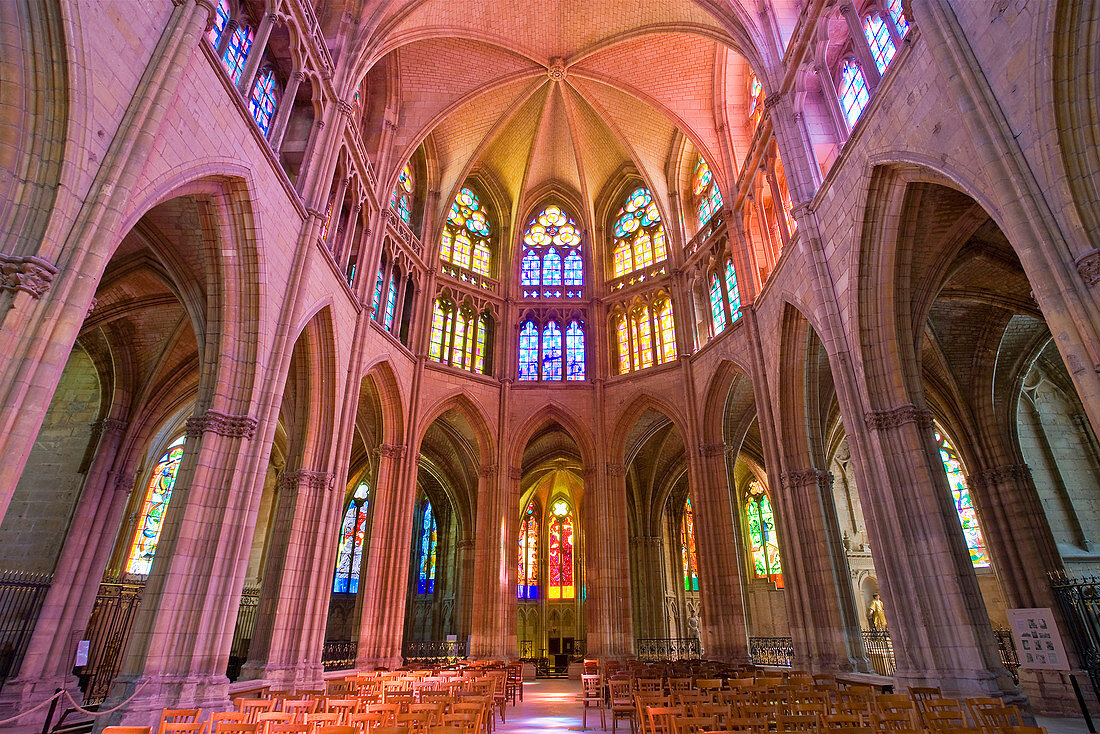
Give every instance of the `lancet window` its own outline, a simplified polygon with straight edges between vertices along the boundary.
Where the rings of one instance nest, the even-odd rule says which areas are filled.
[[[873,11],[864,16],[862,24],[865,36],[878,70],[880,74],[884,72],[896,53],[896,47],[886,24],[878,11]]]
[[[181,436],[170,445],[154,466],[147,484],[143,503],[137,519],[137,525],[126,563],[124,567],[127,573],[145,575],[149,573],[163,527],[164,517],[170,501],[176,478],[183,456],[185,438]]]
[[[249,111],[265,136],[268,134],[278,105],[280,90],[274,71],[271,67],[266,67],[260,71],[253,85],[249,101]]]
[[[766,578],[774,582],[778,588],[783,588],[782,569],[773,510],[768,494],[760,482],[753,480],[749,485],[744,505],[745,514],[751,546],[751,561],[755,575],[759,578]]]
[[[567,500],[562,499],[552,502],[549,523],[549,587],[548,598],[552,600],[575,598],[574,569],[574,521],[572,511]]]
[[[430,500],[425,499],[421,516],[417,589],[417,594],[433,594],[436,575],[437,553],[437,526]]]
[[[700,156],[696,165],[693,182],[693,190],[696,205],[698,222],[700,226],[707,224],[716,212],[720,210],[723,203],[722,196],[712,173],[706,161]]]
[[[520,527],[518,554],[518,576],[517,599],[533,600],[538,598],[538,542],[540,525],[538,511],[533,500],[527,507]]]
[[[969,553],[972,565],[976,568],[985,568],[991,565],[976,509],[973,503],[963,464],[955,447],[940,426],[936,425],[934,431],[934,438],[941,458],[951,491],[953,500]]]
[[[866,76],[859,62],[854,58],[846,58],[841,66],[838,93],[845,118],[849,127],[854,127],[859,118],[869,101],[869,93]]]
[[[228,44],[222,58],[222,63],[234,85],[239,83],[247,57],[251,50],[254,35],[251,27],[242,21],[229,37]]]
[[[407,164],[402,170],[397,183],[391,196],[390,207],[406,225],[411,223],[414,181],[411,166]]]
[[[440,258],[445,261],[457,266],[485,276],[490,276],[492,255],[490,244],[491,227],[485,207],[476,194],[469,188],[463,188],[452,203],[441,237]]]
[[[365,483],[360,483],[349,501],[341,526],[333,588],[333,593],[345,593],[354,594],[358,592],[361,565],[364,546],[369,503],[369,486]]]
[[[570,319],[563,332],[562,325],[554,318],[539,327],[532,318],[527,320],[522,325],[519,336],[519,356],[518,377],[519,381],[580,381],[586,379],[584,322],[577,318]]]
[[[698,558],[695,535],[693,510],[690,497],[686,499],[682,515],[681,532],[681,546],[684,574],[684,587],[687,592],[699,591]]]
[[[667,258],[666,237],[658,207],[650,191],[641,186],[633,191],[617,214],[613,228],[614,238],[613,261],[613,277],[617,278],[650,266]]]
[[[666,296],[662,296],[649,303],[638,304],[613,316],[613,331],[616,335],[619,369],[621,375],[671,361],[677,357],[674,317],[671,300]]]
[[[435,300],[431,326],[429,356],[435,361],[484,375],[488,366],[487,351],[492,339],[493,321],[488,312],[477,313],[471,306],[457,306],[444,296]]]
[[[904,13],[902,4],[902,0],[887,0],[887,8],[899,36],[905,36],[909,29],[910,25]]]
[[[750,73],[748,81],[748,116],[751,123],[754,127],[758,124],[763,115],[764,103],[764,95],[763,88],[758,78],[755,73]]]

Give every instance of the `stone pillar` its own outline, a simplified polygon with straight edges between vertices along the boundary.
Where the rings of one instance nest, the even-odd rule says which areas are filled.
[[[264,15],[254,34],[252,46],[238,82],[237,88],[247,102],[250,96],[250,92],[262,62],[267,43],[276,18],[275,13],[269,13]]]
[[[797,665],[818,672],[836,672],[869,669],[862,651],[859,622],[850,587],[850,574],[839,531],[832,492],[832,475],[826,471],[807,469],[784,473],[782,491],[773,491],[772,497],[776,502],[781,545],[787,606]]]
[[[862,22],[852,0],[842,0],[840,8],[841,13],[848,25],[855,53],[863,69],[871,95],[881,80],[881,73],[879,72],[862,26]]]
[[[665,587],[663,570],[664,554],[664,545],[661,535],[639,535],[630,538],[631,581],[637,583],[631,585],[636,599],[632,608],[636,637],[641,638],[664,638],[670,636],[665,620]]]
[[[863,503],[892,636],[897,667],[895,678],[901,686],[940,686],[948,697],[973,697],[1010,694],[1015,687],[1001,664],[988,619],[938,452],[932,440],[932,418],[929,410],[910,403],[867,413],[868,445],[886,472],[872,492],[866,487]]]
[[[110,718],[136,723],[155,721],[164,707],[223,709],[229,705],[226,671],[260,496],[252,487],[260,478],[247,469],[261,465],[257,456],[265,447],[253,444],[257,420],[208,409],[189,418],[184,455],[150,573],[123,662],[104,708],[110,708],[133,696],[127,707]]]
[[[64,688],[80,701],[76,678],[72,674],[76,641],[82,639],[93,608],[100,584],[115,544],[115,537],[135,482],[134,474],[118,451],[128,424],[124,421],[108,418],[99,422],[96,429],[99,433],[98,450],[90,467],[48,591],[16,677],[5,684],[0,699],[0,718],[31,707],[50,697],[56,688]],[[30,724],[32,719],[22,719],[20,724]]]
[[[284,472],[279,479],[279,491],[265,563],[255,626],[247,660],[240,678],[265,680],[276,690],[323,687],[323,666],[321,660],[334,565],[335,552],[343,493],[333,489],[333,474],[307,470]]]
[[[603,659],[633,656],[633,630],[631,608],[631,581],[628,555],[621,552],[628,546],[625,469],[622,464],[608,462],[605,468],[606,477],[600,478],[596,472],[587,473],[585,487],[584,535],[586,545],[585,574],[588,656]]]
[[[506,654],[504,644],[506,620],[502,619],[508,573],[502,567],[502,555],[508,524],[503,512],[500,494],[501,485],[497,478],[497,465],[487,465],[480,468],[478,473],[477,516],[475,531],[474,590],[471,636],[470,657],[474,659],[502,659]]]
[[[504,628],[504,647],[505,657],[511,660],[517,658],[519,653],[517,629],[518,617],[518,540],[522,515],[525,508],[520,506],[521,496],[521,470],[513,467],[509,469],[507,477],[502,478],[502,484],[505,489],[503,503],[505,533],[503,545],[505,551],[502,560],[502,575],[504,579],[503,600],[501,618]],[[545,572],[541,572],[539,578],[545,577]],[[545,581],[541,587],[547,588]]]
[[[708,658],[737,663],[749,663],[748,634],[744,611],[744,596],[739,558],[741,534],[735,522],[738,512],[732,501],[726,464],[726,448],[724,444],[705,444],[699,447],[699,481],[694,488],[695,531],[699,562],[701,610],[699,624],[700,640]]]
[[[305,73],[297,69],[289,77],[286,88],[279,102],[275,117],[268,134],[268,140],[273,150],[278,152],[287,128],[290,115],[294,106],[297,92],[301,82],[305,80]]]
[[[406,457],[405,445],[382,444],[378,450],[378,467],[371,534],[361,568],[359,600],[360,607],[356,668],[397,667],[402,663],[401,651],[409,573],[409,552],[412,540],[412,523],[416,484],[416,457]]]

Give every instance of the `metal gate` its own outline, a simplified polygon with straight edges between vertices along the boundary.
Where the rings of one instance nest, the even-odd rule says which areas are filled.
[[[87,638],[90,642],[88,662],[80,676],[84,689],[84,705],[97,705],[107,697],[111,682],[117,675],[130,635],[135,617],[140,604],[144,588],[144,584],[102,583],[99,589],[88,624]]]
[[[25,652],[51,581],[50,574],[39,574],[16,571],[2,571],[0,575],[0,687],[4,680],[16,674]]]
[[[1068,577],[1063,571],[1049,574],[1052,589],[1063,614],[1068,631],[1083,667],[1088,673],[1095,693],[1100,699],[1100,578],[1095,577],[1079,578]]]

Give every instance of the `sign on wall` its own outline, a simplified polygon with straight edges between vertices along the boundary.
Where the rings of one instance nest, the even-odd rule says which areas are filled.
[[[1063,643],[1057,628],[1052,610],[1048,608],[1026,608],[1022,609],[1008,609],[1007,614],[1022,669],[1068,671],[1070,667]]]

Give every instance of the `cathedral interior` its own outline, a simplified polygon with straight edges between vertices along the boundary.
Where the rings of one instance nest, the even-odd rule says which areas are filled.
[[[0,719],[40,706],[58,691],[136,722],[165,707],[224,709],[242,685],[308,689],[338,671],[383,669],[432,660],[526,661],[542,676],[563,675],[581,660],[703,660],[888,679],[898,691],[932,685],[951,695],[1006,698],[1037,712],[1071,715],[1078,710],[1068,671],[1100,681],[1100,596],[1100,311],[1100,9],[1090,0],[194,0],[10,0],[0,3],[0,676]],[[1064,668],[1042,669],[1013,637],[1014,610],[1047,609],[1065,644]]]

